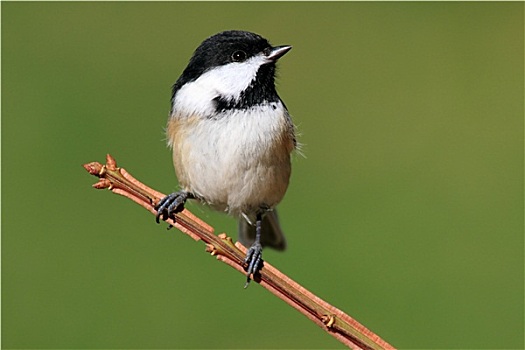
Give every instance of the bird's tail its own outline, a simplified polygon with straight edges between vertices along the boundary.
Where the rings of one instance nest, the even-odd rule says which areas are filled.
[[[272,211],[268,211],[263,217],[261,231],[261,243],[263,247],[270,247],[281,251],[286,248],[286,241],[280,226],[276,210],[274,208]],[[245,218],[241,216],[238,227],[238,240],[246,247],[250,247],[253,243],[255,239],[255,226],[249,223]]]

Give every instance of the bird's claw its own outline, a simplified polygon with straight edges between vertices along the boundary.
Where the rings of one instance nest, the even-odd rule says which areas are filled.
[[[243,260],[246,265],[246,269],[245,267],[247,279],[244,288],[247,288],[251,280],[251,275],[255,275],[260,271],[264,264],[262,257],[262,245],[256,241],[249,249],[247,252],[246,258]]]
[[[155,206],[155,210],[157,210],[156,221],[158,223],[160,223],[160,219],[165,220],[169,218],[175,221],[175,214],[180,212],[184,209],[184,205],[187,199],[190,197],[188,193],[184,191],[178,191],[170,194],[161,199],[157,205]]]

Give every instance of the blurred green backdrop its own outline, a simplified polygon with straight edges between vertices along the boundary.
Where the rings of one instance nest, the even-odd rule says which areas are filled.
[[[2,340],[4,348],[336,348],[342,345],[258,285],[243,290],[243,277],[204,253],[204,246],[175,231],[155,224],[152,216],[128,200],[89,187],[96,181],[81,168],[83,162],[102,161],[108,151],[137,178],[166,194],[177,187],[163,132],[169,107],[170,89],[198,44],[207,36],[226,29],[243,29],[258,32],[276,44],[291,44],[295,47],[280,63],[278,87],[299,128],[306,158],[295,156],[292,183],[280,210],[290,249],[284,254],[266,250],[266,259],[306,287],[348,313],[399,348],[523,348],[523,78],[523,3],[204,3],[100,3],[48,3],[2,2]],[[191,209],[218,229],[235,235],[236,223],[227,217],[192,204]]]

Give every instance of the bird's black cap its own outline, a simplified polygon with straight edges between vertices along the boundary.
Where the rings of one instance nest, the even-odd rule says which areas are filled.
[[[193,54],[187,66],[173,87],[172,98],[183,85],[197,79],[204,73],[212,68],[235,62],[242,62],[262,52],[268,57],[268,63],[262,66],[256,77],[257,83],[255,84],[258,91],[261,87],[263,91],[252,92],[247,90],[245,94],[253,95],[249,102],[250,105],[254,103],[253,99],[255,96],[259,100],[276,101],[278,98],[274,85],[275,67],[275,62],[287,52],[291,49],[291,46],[284,46],[272,47],[268,40],[257,34],[250,32],[238,30],[229,30],[211,36],[203,41],[197,48]],[[226,106],[229,108],[234,108],[234,106]],[[219,108],[225,107],[220,104]]]

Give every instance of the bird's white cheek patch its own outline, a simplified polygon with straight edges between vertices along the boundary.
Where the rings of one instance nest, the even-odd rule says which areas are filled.
[[[262,54],[253,57],[241,63],[232,63],[214,68],[206,72],[194,81],[186,84],[177,92],[173,108],[177,111],[184,111],[190,114],[209,115],[215,111],[215,106],[214,99],[219,96],[235,101],[238,101],[242,92],[247,89],[255,78],[259,67],[267,61]]]

